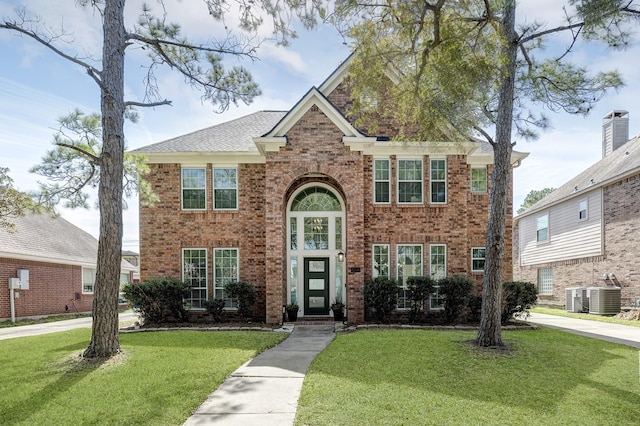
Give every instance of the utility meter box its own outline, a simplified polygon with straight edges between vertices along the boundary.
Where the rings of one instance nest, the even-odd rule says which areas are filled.
[[[15,289],[13,290],[20,289],[21,289],[21,283],[19,278],[9,278],[9,289]]]
[[[17,272],[18,279],[20,280],[20,289],[23,290],[28,290],[29,288],[29,270],[27,269],[18,269]]]

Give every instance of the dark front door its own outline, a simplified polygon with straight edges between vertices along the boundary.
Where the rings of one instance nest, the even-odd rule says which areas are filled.
[[[304,263],[304,315],[329,315],[329,257],[323,257],[321,258],[305,258]]]

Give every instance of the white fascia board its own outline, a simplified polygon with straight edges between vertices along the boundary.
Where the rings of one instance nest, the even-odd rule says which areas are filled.
[[[273,137],[259,137],[253,138],[253,141],[263,158],[266,158],[265,155],[266,152],[277,152],[282,147],[286,146],[287,142],[286,136],[275,136]]]
[[[347,59],[342,62],[336,70],[320,85],[319,90],[322,93],[327,97],[337,86],[343,82],[348,73],[348,68],[351,62],[354,54],[352,53]]]
[[[78,266],[92,268],[96,268],[96,263],[94,263],[83,261],[65,259],[53,257],[24,254],[5,252],[0,251],[0,257],[4,258],[35,262],[44,263],[60,264],[65,265]]]
[[[237,164],[259,164],[267,162],[264,155],[257,151],[251,152],[181,152],[159,153],[146,154],[145,162],[155,164],[171,164],[175,163],[184,164],[220,163]]]
[[[456,143],[448,142],[405,142],[383,141],[377,141],[375,137],[343,137],[343,142],[353,150],[361,151],[366,155],[379,155],[383,156],[396,155],[415,155],[428,156],[467,155],[475,148],[475,143],[469,142]]]

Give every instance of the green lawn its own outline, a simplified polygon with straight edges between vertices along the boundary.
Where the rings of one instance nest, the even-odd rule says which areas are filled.
[[[470,343],[476,336],[475,332],[412,330],[371,330],[339,335],[330,346],[313,361],[304,383],[296,419],[296,425],[511,425],[640,425],[640,389],[639,354],[636,349],[545,328],[537,330],[503,332],[503,336],[510,346],[510,351],[479,350]]]
[[[193,331],[151,332],[124,334],[120,336],[123,355],[100,365],[92,365],[78,360],[78,356],[88,343],[90,336],[90,329],[81,329],[67,332],[4,340],[0,344],[0,425],[86,425],[95,424],[178,425],[184,422],[196,407],[237,367],[260,352],[285,338],[284,334],[254,331],[213,332]]]
[[[531,312],[561,316],[572,318],[590,320],[610,323],[640,327],[640,321],[619,319],[612,316],[606,316],[583,313],[577,313],[567,312],[566,310],[557,308],[552,308],[536,307],[531,309]]]

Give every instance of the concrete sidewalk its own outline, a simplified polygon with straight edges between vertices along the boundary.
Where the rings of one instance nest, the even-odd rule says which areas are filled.
[[[290,336],[278,345],[260,354],[240,367],[216,389],[184,424],[188,426],[198,425],[221,424],[228,426],[276,426],[293,425],[296,412],[298,399],[306,372],[311,362],[335,337],[334,325],[296,325]]]
[[[12,327],[0,328],[0,340],[29,336],[34,336],[44,334],[69,330],[79,328],[90,328],[92,325],[92,317],[87,317],[36,324],[18,326]],[[126,326],[122,322],[132,323],[138,319],[137,315],[132,311],[126,311],[119,314],[120,327]]]
[[[640,349],[640,327],[629,326],[596,321],[577,319],[560,316],[550,315],[538,313],[530,313],[527,322],[569,332],[587,337],[600,339],[611,342],[634,347]]]

